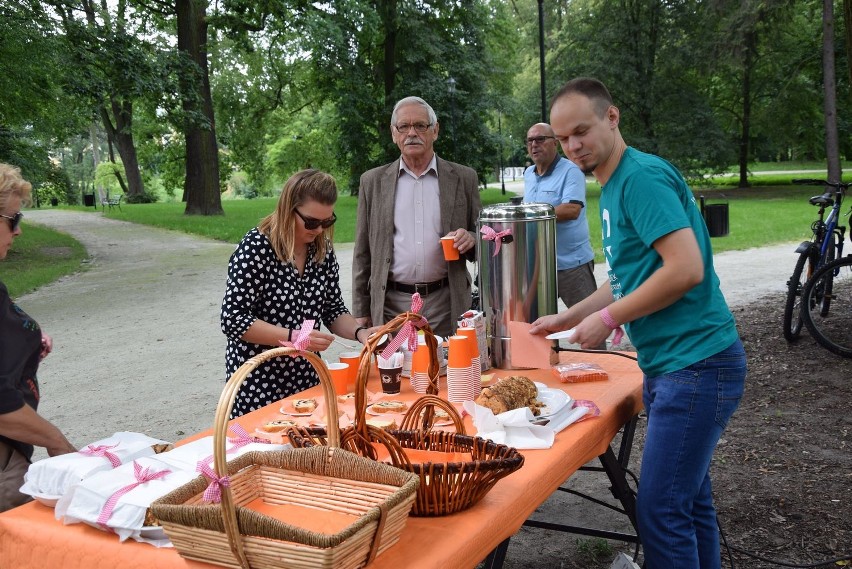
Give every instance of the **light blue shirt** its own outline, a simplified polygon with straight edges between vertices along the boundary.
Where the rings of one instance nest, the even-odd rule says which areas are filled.
[[[546,203],[555,207],[561,204],[572,202],[582,203],[582,208],[577,219],[556,222],[557,270],[571,269],[594,260],[594,254],[590,243],[589,228],[586,216],[586,206],[585,177],[581,170],[574,163],[563,157],[558,156],[543,175],[538,174],[534,165],[526,169],[524,176],[525,188],[524,203]]]

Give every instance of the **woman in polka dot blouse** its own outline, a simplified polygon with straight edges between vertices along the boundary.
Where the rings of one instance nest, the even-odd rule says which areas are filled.
[[[334,178],[323,172],[309,168],[294,174],[284,185],[276,210],[246,234],[230,258],[226,288],[221,311],[221,327],[227,337],[226,358],[226,378],[230,377],[246,360],[285,341],[294,340],[302,321],[315,320],[314,328],[310,333],[309,351],[320,352],[326,350],[334,339],[333,335],[320,331],[320,322],[338,336],[363,342],[372,331],[358,325],[344,304],[339,285],[339,269],[332,245],[333,225],[336,220],[334,210],[337,194]],[[250,374],[239,391],[232,415],[236,417],[316,385],[319,380],[311,365],[303,358],[284,357],[265,362]]]

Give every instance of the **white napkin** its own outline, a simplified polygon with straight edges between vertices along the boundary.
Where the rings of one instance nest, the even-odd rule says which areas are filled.
[[[24,478],[25,482],[20,491],[26,494],[38,497],[58,498],[67,492],[72,485],[89,476],[102,471],[114,469],[109,459],[101,456],[91,456],[78,452],[51,457],[31,464]],[[131,462],[137,458],[155,454],[152,445],[169,444],[165,441],[156,439],[140,433],[130,432],[117,432],[110,437],[91,443],[89,447],[111,447],[107,451],[114,455],[123,463]]]
[[[157,455],[158,459],[176,469],[196,472],[198,462],[207,458],[210,466],[213,462],[213,436],[208,436],[175,448],[170,451]],[[249,443],[226,454],[226,460],[230,461],[251,451],[262,451],[287,450],[293,447],[289,444]],[[226,450],[234,446],[229,440],[226,444]]]
[[[496,415],[489,409],[476,404],[472,401],[465,401],[462,406],[472,418],[478,436],[519,449],[546,449],[552,446],[556,434],[588,413],[589,409],[585,407],[572,408],[569,404],[549,418],[549,422],[545,425],[536,425],[531,423],[535,418],[531,410],[527,407],[512,410]]]
[[[550,427],[530,424],[535,417],[528,407],[519,408],[496,415],[489,409],[476,404],[472,401],[465,401],[462,406],[472,418],[477,431],[477,436],[489,439],[497,443],[520,449],[546,449],[552,446],[554,438],[554,431]]]
[[[199,474],[193,471],[180,471],[154,457],[143,457],[133,461],[153,473],[168,470],[172,471],[163,477],[143,483],[121,496],[113,509],[107,524],[118,536],[121,542],[129,538],[159,546],[169,546],[168,540],[151,539],[142,535],[146,512],[152,502],[173,490],[195,479]],[[134,463],[130,462],[112,470],[101,472],[89,477],[72,487],[57,503],[55,510],[55,516],[66,524],[84,522],[98,529],[104,530],[97,521],[106,503],[112,495],[123,488],[136,482],[134,474]]]

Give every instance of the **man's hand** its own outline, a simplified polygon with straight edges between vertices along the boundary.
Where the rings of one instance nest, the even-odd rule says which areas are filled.
[[[53,346],[53,342],[51,337],[42,331],[41,336],[41,344],[40,359],[43,359],[52,352]]]
[[[454,240],[454,245],[460,254],[464,254],[475,246],[475,240],[471,234],[466,230],[462,228],[458,228],[455,232],[451,232],[447,235],[448,237],[452,236]]]

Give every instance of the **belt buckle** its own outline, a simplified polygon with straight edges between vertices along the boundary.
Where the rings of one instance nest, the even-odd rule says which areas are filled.
[[[429,283],[414,283],[415,293],[419,293],[421,297],[423,297],[429,294]]]

